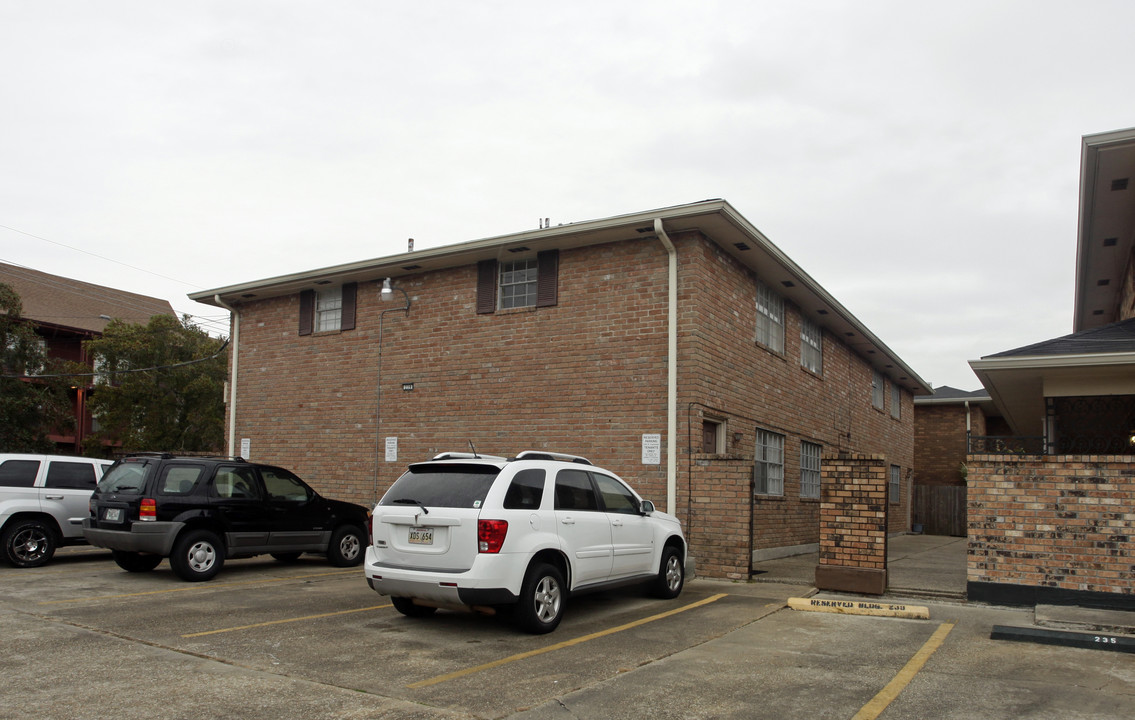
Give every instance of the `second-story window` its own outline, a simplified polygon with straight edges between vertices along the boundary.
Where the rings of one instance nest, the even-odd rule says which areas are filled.
[[[872,376],[872,403],[873,407],[880,410],[884,410],[885,386],[885,380],[883,375],[877,371],[873,371]]]
[[[342,287],[333,287],[316,291],[315,316],[315,328],[316,332],[339,330],[341,325],[342,315]]]
[[[898,419],[901,417],[901,413],[902,391],[899,385],[892,383],[891,390],[891,406],[890,413],[893,418]]]
[[[300,293],[299,324],[298,335],[310,335],[314,332],[331,332],[347,330],[353,330],[355,326],[357,283],[348,283],[338,286],[325,285],[313,290],[305,290]]]
[[[476,293],[476,313],[481,314],[491,314],[499,310],[551,307],[558,304],[558,265],[559,253],[556,249],[537,253],[536,258],[516,261],[485,260],[478,263],[478,279]]]
[[[783,353],[784,349],[784,310],[782,297],[772,292],[766,285],[758,281],[756,285],[756,342],[767,347],[774,352]]]
[[[801,318],[801,365],[808,370],[818,375],[822,373],[823,366],[822,353],[822,331],[820,327],[806,318]]]
[[[538,272],[537,261],[533,259],[500,263],[500,274],[499,281],[501,309],[507,309],[523,307],[532,307],[536,306]]]

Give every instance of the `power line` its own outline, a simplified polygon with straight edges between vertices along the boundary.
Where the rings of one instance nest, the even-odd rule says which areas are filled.
[[[229,344],[230,340],[226,339],[218,350],[210,356],[168,365],[155,366],[146,368],[129,369],[84,373],[63,373],[32,375],[0,375],[0,378],[25,379],[66,378],[83,377],[94,377],[145,372],[170,369],[188,366],[211,360],[217,357],[224,352]]]

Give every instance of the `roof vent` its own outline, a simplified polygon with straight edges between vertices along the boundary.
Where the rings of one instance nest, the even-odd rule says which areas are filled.
[[[1097,286],[1101,287],[1108,286],[1110,283],[1110,279],[1101,279],[1097,281]]]
[[[747,251],[751,249],[749,245],[743,242],[737,242],[739,243],[734,243],[734,247],[741,251]]]
[[[507,252],[514,253],[518,253],[531,251],[528,247],[524,246],[518,246],[520,247],[509,248]]]
[[[1126,190],[1128,187],[1129,178],[1119,178],[1113,180],[1111,184],[1111,191],[1119,191]]]
[[[786,281],[782,281],[782,285],[787,288],[791,288],[795,287],[795,283],[793,281],[787,280]]]
[[[402,268],[403,270],[408,271],[419,269],[421,268],[421,265],[413,264],[415,265],[411,265],[403,266]]]
[[[1117,245],[1118,238],[1113,237],[1103,239],[1103,247],[1113,247]]]

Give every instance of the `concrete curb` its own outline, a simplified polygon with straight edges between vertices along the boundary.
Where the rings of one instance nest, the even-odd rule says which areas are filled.
[[[811,597],[813,598],[789,598],[787,605],[794,610],[889,617],[912,619],[929,619],[929,608],[924,606],[907,605],[883,602],[843,600]]]

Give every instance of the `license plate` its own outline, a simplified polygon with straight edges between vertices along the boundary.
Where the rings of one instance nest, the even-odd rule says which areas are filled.
[[[411,528],[409,531],[408,542],[411,544],[432,545],[434,528]]]
[[[105,509],[104,516],[104,520],[111,522],[120,522],[122,510],[117,508]]]

